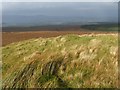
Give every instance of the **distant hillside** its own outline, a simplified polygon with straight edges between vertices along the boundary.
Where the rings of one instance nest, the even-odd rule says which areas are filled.
[[[109,31],[107,32],[111,31],[115,32],[119,30],[118,28],[120,25],[119,25],[116,23],[99,23],[97,24],[92,24],[86,25],[82,25],[81,28],[88,29],[92,31],[97,31],[95,30],[100,31]]]
[[[100,35],[98,34],[94,35],[69,35],[54,37],[48,38],[44,38],[32,39],[10,44],[6,46],[2,47],[2,54],[3,62],[2,60],[3,65],[2,70],[3,74],[2,79],[3,77],[3,88],[9,88],[7,87],[16,88],[36,88],[34,87],[43,88],[115,88],[117,87],[118,77],[118,62],[117,64],[118,56],[118,42],[117,35],[115,34],[107,34],[109,35],[103,34]]]

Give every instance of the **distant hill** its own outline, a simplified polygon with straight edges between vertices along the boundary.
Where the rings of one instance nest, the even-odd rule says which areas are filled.
[[[35,26],[40,26],[55,25],[80,25],[91,24],[99,22],[111,22],[115,23],[117,22],[116,19],[117,21],[116,17],[115,20],[113,17],[109,17],[109,19],[107,19],[100,17],[95,17],[97,18],[92,17],[88,17],[80,16],[82,17],[78,16],[74,17],[75,16],[57,16],[41,15],[10,15],[4,14],[2,18],[2,26],[5,27],[15,27],[15,26],[19,27],[23,27],[28,26],[26,27]]]
[[[100,31],[109,31],[107,32],[112,31],[118,31],[119,29],[120,24],[116,23],[107,23],[104,22],[96,24],[82,25],[81,28],[87,29],[93,31],[97,31],[95,30]]]

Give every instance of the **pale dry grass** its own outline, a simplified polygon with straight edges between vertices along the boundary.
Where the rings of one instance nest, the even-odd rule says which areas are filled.
[[[118,43],[117,38],[115,34],[103,35],[97,35],[91,34],[93,35],[85,35],[81,36],[77,35],[69,35],[56,37],[48,38],[44,39],[44,38],[33,39],[17,43],[13,43],[2,48],[3,52],[3,57],[2,55],[3,61],[3,87],[31,87],[31,88],[35,87],[50,88],[54,87],[75,88],[115,88],[117,87],[118,77]]]

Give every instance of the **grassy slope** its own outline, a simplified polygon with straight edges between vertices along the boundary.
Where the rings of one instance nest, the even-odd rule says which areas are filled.
[[[118,70],[117,55],[118,54],[117,49],[118,48],[117,35],[92,35],[88,36],[84,35],[85,36],[73,35],[65,35],[67,36],[62,36],[50,38],[41,38],[28,40],[16,43],[13,43],[8,45],[4,47],[2,47],[3,55],[3,83],[3,87],[41,87],[45,88],[45,87],[49,88],[56,87],[64,87],[74,88],[78,87],[83,88],[95,87],[93,88],[100,87],[117,87]]]

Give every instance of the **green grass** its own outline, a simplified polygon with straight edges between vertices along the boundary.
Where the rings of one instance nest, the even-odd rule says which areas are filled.
[[[10,44],[6,46],[2,47],[2,61],[3,65],[2,66],[3,84],[3,88],[8,88],[6,87],[15,88],[32,88],[36,87],[45,88],[98,88],[102,87],[107,88],[115,88],[117,87],[118,71],[117,57],[118,53],[118,39],[117,35],[111,35],[107,34],[109,35],[91,35],[93,36],[85,35],[81,36],[77,35],[68,35],[49,38],[44,38],[32,39],[19,42]]]

